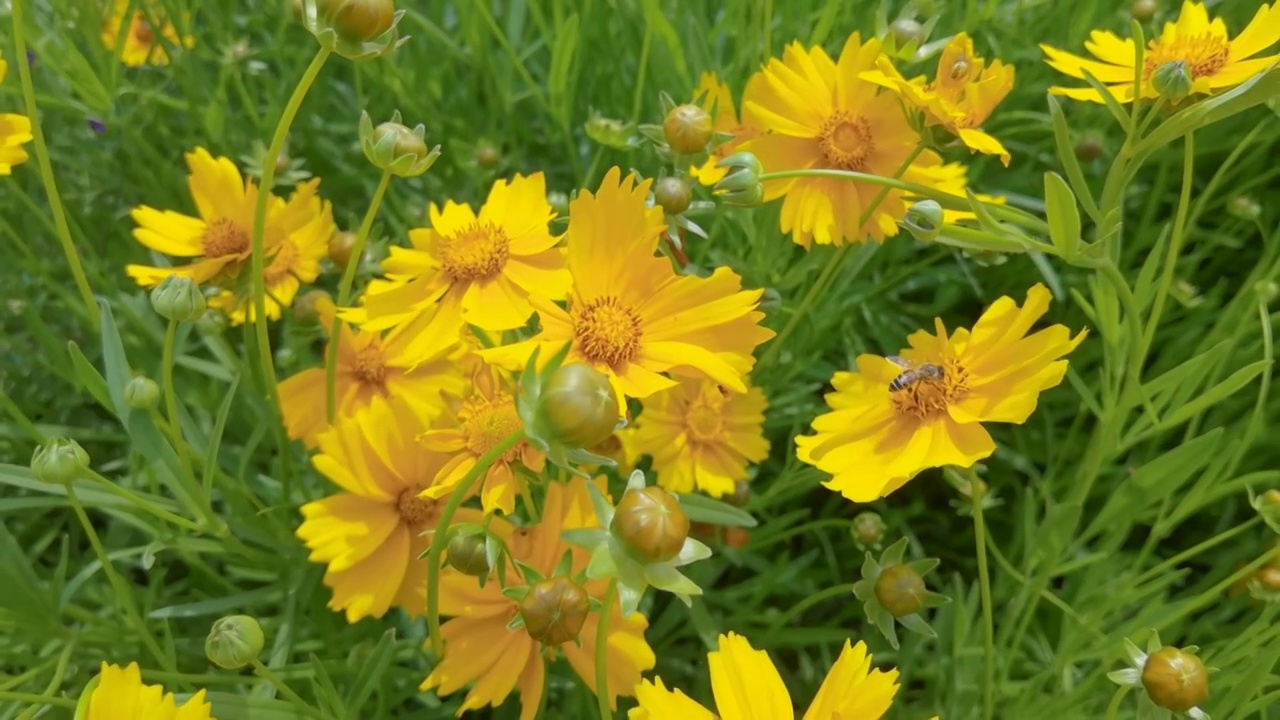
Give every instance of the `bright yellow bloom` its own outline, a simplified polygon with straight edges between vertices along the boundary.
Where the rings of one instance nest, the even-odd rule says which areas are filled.
[[[139,667],[135,662],[124,668],[103,662],[98,676],[87,687],[88,694],[80,699],[77,717],[86,720],[213,720],[211,704],[205,699],[205,690],[199,690],[179,707],[174,694],[165,692],[162,686],[143,684]]]
[[[937,335],[922,330],[907,338],[911,347],[900,352],[898,357],[911,365],[914,381],[901,377],[906,370],[889,359],[868,353],[857,358],[858,373],[837,372],[831,381],[836,391],[825,396],[832,411],[813,420],[813,435],[797,437],[798,458],[834,476],[823,484],[855,502],[868,502],[888,495],[926,468],[954,465],[966,467],[992,454],[996,446],[981,422],[1024,423],[1034,410],[1040,393],[1059,384],[1067,371],[1066,356],[1086,337],[1084,331],[1072,338],[1068,327],[1056,324],[1027,336],[1031,327],[1047,311],[1052,294],[1040,283],[1030,289],[1021,308],[1009,297],[1001,297],[987,309],[971,331],[961,328],[949,336],[940,319],[935,320]]]
[[[1222,18],[1210,19],[1204,3],[1183,2],[1178,21],[1166,23],[1161,34],[1149,41],[1143,55],[1142,98],[1153,99],[1159,94],[1153,86],[1152,78],[1156,70],[1167,63],[1184,62],[1192,79],[1192,93],[1209,94],[1240,84],[1270,67],[1280,59],[1280,53],[1258,58],[1252,57],[1280,41],[1280,3],[1261,5],[1250,24],[1232,40]],[[1087,59],[1041,44],[1049,65],[1069,76],[1083,79],[1086,71],[1106,87],[1119,103],[1129,103],[1134,97],[1136,48],[1132,38],[1121,39],[1109,31],[1094,30],[1084,47],[1099,61]],[[1051,87],[1050,93],[1098,103],[1104,102],[1101,94],[1093,88]]]
[[[547,227],[556,214],[547,201],[544,174],[496,181],[478,215],[467,205],[447,201],[442,210],[433,203],[429,210],[431,227],[410,230],[411,248],[392,247],[382,267],[388,279],[371,283],[359,307],[346,316],[371,328],[391,327],[438,301],[451,310],[460,308],[464,321],[488,330],[505,330],[523,327],[533,312],[528,297],[533,292],[555,300],[563,299],[570,281],[559,240]]]
[[[676,274],[668,259],[655,256],[659,236],[664,229],[662,209],[644,203],[651,181],[636,183],[633,174],[622,180],[619,168],[610,169],[596,193],[581,191],[572,203],[568,231],[568,266],[574,282],[566,310],[541,295],[530,296],[541,320],[541,332],[531,340],[479,352],[487,361],[512,370],[522,369],[536,347],[541,349],[541,359],[553,357],[566,343],[573,343],[566,362],[587,362],[610,377],[621,403],[625,397],[643,398],[677,383],[661,372],[708,378],[736,392],[746,392],[745,378],[754,364],[753,350],[775,333],[758,325],[764,314],[756,310],[763,291],[742,291],[739,275],[721,266],[708,278]]]
[[[766,400],[758,387],[750,387],[746,393],[731,393],[706,380],[685,379],[678,386],[653,395],[645,401],[643,412],[637,417],[633,431],[626,434],[628,455],[651,454],[659,485],[673,493],[689,493],[697,489],[716,498],[735,493],[737,481],[748,478],[748,466],[767,458],[769,447],[762,430]]]
[[[999,156],[1006,167],[1010,161],[1009,153],[998,140],[980,129],[995,108],[1011,91],[1014,84],[1015,68],[996,59],[987,67],[983,58],[975,53],[972,39],[965,33],[958,33],[941,52],[935,79],[931,83],[922,76],[907,81],[897,70],[889,57],[882,55],[877,61],[877,70],[863,74],[863,78],[896,92],[911,105],[923,112],[927,126],[940,126],[957,137],[972,151]]]
[[[704,185],[714,185],[727,174],[727,168],[716,168],[716,163],[737,151],[743,143],[761,134],[761,122],[744,108],[740,121],[736,111],[729,87],[718,79],[715,73],[703,72],[694,97],[702,108],[712,114],[714,132],[729,134],[732,138],[714,147],[705,163],[690,169],[691,175]],[[763,76],[754,75],[748,85],[763,83]]]
[[[457,366],[462,354],[457,316],[432,311],[420,314],[408,323],[385,333],[352,329],[344,324],[340,332],[335,390],[337,418],[349,417],[367,406],[376,396],[402,401],[414,411],[418,426],[427,426],[444,412],[442,393],[456,397],[464,394],[466,383]],[[291,438],[302,440],[309,447],[315,447],[317,436],[327,428],[327,386],[326,367],[306,369],[280,383],[279,390],[281,408],[286,428]],[[323,327],[330,328],[334,317],[332,301],[322,300],[316,305]],[[325,356],[333,350],[331,342]]]
[[[210,282],[224,289],[210,304],[227,312],[236,325],[254,317],[249,271],[252,249],[252,228],[258,189],[252,181],[242,176],[232,161],[224,157],[215,158],[203,147],[185,155],[190,172],[188,183],[199,217],[142,206],[134,208],[131,215],[137,225],[133,234],[139,243],[166,256],[197,259],[188,265],[169,267],[127,265],[126,273],[143,287],[151,287],[173,274],[190,277],[202,286]],[[283,307],[290,306],[301,285],[315,280],[335,227],[330,204],[317,196],[319,178],[300,184],[287,202],[273,195],[269,198],[264,238],[265,262],[266,313],[269,319],[279,319]]]
[[[108,50],[115,50],[127,16],[129,25],[124,31],[123,48],[120,52],[122,63],[132,67],[148,64],[162,66],[169,64],[169,57],[164,43],[157,39],[157,25],[160,29],[158,34],[169,44],[189,49],[195,46],[195,38],[189,35],[181,37],[173,24],[166,19],[162,3],[151,0],[115,0],[114,7],[101,32],[101,39]],[[131,4],[137,8],[130,17],[129,10]]]
[[[21,146],[33,140],[31,122],[27,117],[22,115],[5,113],[0,115],[0,176],[10,175],[13,167],[26,161],[29,156]],[[7,63],[0,54],[0,84],[5,79],[7,72]]]
[[[377,395],[365,409],[340,422],[319,436],[319,453],[312,458],[314,468],[345,491],[302,506],[304,520],[295,533],[311,551],[309,561],[328,564],[323,583],[334,591],[328,607],[344,613],[351,624],[367,616],[381,617],[394,605],[413,615],[422,615],[425,604],[426,565],[420,558],[431,542],[422,535],[434,529],[444,503],[419,498],[447,459],[420,446],[413,437],[419,421],[412,409],[402,402],[388,402]],[[455,522],[472,522],[480,520],[479,512],[462,508],[455,517]]]
[[[718,650],[709,652],[707,658],[716,710],[714,714],[678,690],[668,690],[659,678],[652,681],[645,680],[635,692],[640,705],[629,712],[629,720],[713,720],[718,717],[727,720],[794,720],[795,713],[790,695],[780,674],[766,653],[752,648],[746,639],[734,633],[720,635]],[[853,646],[846,640],[843,648],[804,715],[802,720],[878,720],[888,711],[899,686],[897,669],[886,672],[871,668],[872,659],[862,641]]]
[[[533,640],[523,628],[512,630],[506,626],[519,613],[518,603],[504,595],[495,577],[481,587],[476,579],[447,569],[441,576],[441,614],[455,616],[440,628],[445,644],[444,656],[420,687],[448,696],[475,682],[458,711],[458,715],[487,706],[499,706],[514,689],[520,692],[522,720],[533,720],[541,700],[545,681],[544,651],[552,658],[561,652],[589,689],[595,690],[594,652],[600,616],[593,611],[580,632],[581,647],[570,641],[551,651]],[[512,531],[509,545],[514,558],[549,576],[566,552],[572,552],[574,573],[586,567],[588,552],[561,540],[565,530],[597,526],[584,479],[576,477],[570,484],[549,483],[541,522],[529,528]],[[611,707],[615,708],[618,695],[632,696],[643,672],[655,666],[655,655],[643,637],[648,622],[640,612],[624,619],[617,603],[612,604],[608,628],[608,689]],[[584,587],[593,598],[602,599],[608,585],[603,581],[588,581]],[[505,521],[493,517],[490,525],[503,536]],[[514,566],[506,572],[509,584],[521,582]]]

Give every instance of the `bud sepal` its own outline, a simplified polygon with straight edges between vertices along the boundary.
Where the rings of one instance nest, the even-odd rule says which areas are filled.
[[[322,47],[354,61],[370,59],[388,54],[407,41],[409,37],[400,37],[398,27],[406,11],[401,9],[392,13],[389,21],[379,20],[374,26],[346,27],[347,17],[343,14],[361,0],[303,0],[303,24],[317,39]],[[373,0],[389,7],[395,6],[392,0]]]
[[[564,365],[572,344],[567,344],[539,369],[538,364],[540,349],[535,350],[522,372],[519,384],[520,391],[517,400],[517,411],[523,424],[528,441],[540,450],[552,463],[582,477],[591,477],[578,466],[593,466],[616,467],[616,461],[592,453],[586,448],[573,444],[574,440],[589,439],[588,434],[566,433],[568,418],[548,418],[556,409],[545,407],[549,392],[562,382],[565,376],[556,374]],[[591,448],[626,425],[626,420],[615,406],[616,419],[613,430],[586,446]],[[617,404],[616,392],[609,388]],[[592,418],[593,425],[602,418]]]
[[[411,129],[402,124],[400,112],[395,110],[391,120],[375,126],[367,112],[362,112],[359,127],[359,135],[362,149],[367,159],[378,168],[401,177],[412,177],[426,173],[441,155],[441,147],[437,145],[429,150],[425,140],[425,125],[420,123]]]
[[[867,618],[889,642],[894,649],[900,648],[894,622],[900,623],[907,629],[930,638],[936,638],[937,634],[920,614],[921,610],[938,607],[950,602],[951,598],[926,590],[922,578],[941,563],[938,559],[931,558],[902,563],[908,543],[907,538],[902,538],[884,551],[878,560],[868,551],[861,569],[862,579],[854,584],[853,593],[863,604]]]
[[[760,178],[764,173],[763,167],[754,154],[745,151],[732,154],[717,162],[716,167],[728,169],[728,173],[713,186],[712,192],[727,204],[746,207],[753,207],[762,204],[764,200],[764,189]]]

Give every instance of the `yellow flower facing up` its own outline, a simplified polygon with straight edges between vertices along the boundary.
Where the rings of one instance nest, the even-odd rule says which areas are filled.
[[[80,701],[76,717],[85,720],[214,720],[211,706],[205,697],[205,690],[200,690],[179,706],[174,694],[165,692],[162,686],[143,684],[139,667],[135,662],[124,668],[103,662],[98,676],[91,681]]]
[[[668,259],[655,256],[658,240],[664,228],[662,209],[645,205],[649,181],[636,184],[633,174],[622,180],[619,168],[609,170],[596,193],[583,190],[572,202],[568,230],[568,265],[573,282],[566,309],[538,294],[531,298],[541,320],[541,332],[531,340],[479,352],[487,361],[511,370],[521,370],[537,347],[543,360],[555,356],[567,342],[572,344],[565,363],[587,362],[610,377],[621,404],[625,397],[643,398],[677,383],[661,373],[708,378],[736,392],[746,392],[745,378],[754,364],[753,350],[775,333],[758,325],[764,314],[757,310],[762,290],[742,291],[740,277],[729,268],[717,268],[709,278],[676,274]]]
[[[719,717],[728,720],[794,720],[795,712],[790,695],[780,674],[766,653],[753,648],[745,638],[734,633],[720,635],[718,649],[708,653],[707,660],[716,710],[714,714],[679,690],[666,688],[661,679],[643,681],[635,693],[639,706],[628,713],[629,720],[714,720]],[[885,672],[872,668],[872,659],[862,641],[853,646],[847,641],[803,716],[803,720],[878,720],[888,711],[899,686],[897,669]]]
[[[483,707],[500,705],[513,691],[520,691],[521,720],[534,720],[545,686],[544,652],[550,660],[562,654],[589,689],[596,689],[594,657],[600,614],[590,613],[580,633],[581,646],[571,641],[549,650],[533,640],[524,628],[510,629],[507,624],[520,612],[518,602],[504,595],[495,577],[481,587],[476,579],[449,569],[441,573],[441,614],[454,616],[440,628],[445,644],[444,656],[421,685],[423,691],[434,690],[441,695],[450,695],[473,683],[457,713],[458,717]],[[587,552],[560,539],[566,530],[596,526],[585,479],[576,477],[570,484],[549,483],[541,522],[531,528],[511,530],[502,518],[492,518],[490,527],[502,536],[510,533],[509,545],[513,558],[548,576],[568,550],[573,554],[572,573],[584,569],[589,559]],[[613,603],[608,624],[607,665],[610,707],[616,708],[616,697],[633,695],[643,672],[655,666],[655,655],[643,637],[648,623],[640,612],[623,619],[618,603]],[[600,580],[587,582],[584,587],[591,597],[602,601],[608,585]],[[505,574],[509,582],[520,583],[514,566]]]
[[[1232,39],[1223,20],[1215,17],[1211,20],[1203,3],[1183,2],[1178,21],[1165,23],[1162,33],[1148,42],[1143,58],[1141,94],[1144,99],[1153,99],[1159,95],[1152,82],[1157,69],[1169,63],[1180,62],[1185,64],[1192,80],[1191,93],[1209,94],[1241,84],[1276,63],[1280,54],[1263,57],[1253,57],[1280,41],[1280,3],[1261,5],[1252,20],[1239,35]],[[1083,79],[1086,71],[1106,87],[1112,96],[1120,103],[1132,102],[1134,93],[1136,48],[1132,38],[1122,39],[1110,31],[1094,30],[1084,48],[1098,60],[1091,60],[1042,44],[1049,65],[1069,76]],[[1092,88],[1051,87],[1050,93],[1098,103],[1105,101],[1100,93]]]
[[[0,117],[0,176],[10,175],[13,167],[26,161],[29,156],[22,146],[33,140],[31,122],[25,115],[4,113]],[[4,80],[7,74],[7,63],[0,54],[0,84]]]
[[[559,239],[547,229],[555,214],[546,198],[545,176],[539,173],[496,181],[477,215],[470,206],[449,201],[441,208],[432,203],[429,211],[431,227],[410,230],[411,248],[392,247],[382,267],[388,278],[371,283],[363,299],[363,307],[353,309],[346,316],[371,328],[391,327],[439,300],[448,309],[460,309],[464,321],[487,330],[505,330],[523,327],[534,311],[527,298],[533,292],[558,300],[563,298],[570,281]]]
[[[123,47],[119,49],[121,60],[127,66],[134,67],[149,64],[157,66],[169,65],[170,59],[164,43],[189,49],[195,46],[195,38],[189,35],[180,37],[177,29],[166,17],[161,3],[150,0],[115,0],[113,9],[102,29],[101,38],[106,48],[115,51],[123,33]],[[130,15],[129,10],[131,5],[136,8]]]
[[[694,97],[701,107],[713,116],[713,131],[733,136],[713,148],[707,161],[690,169],[691,175],[704,185],[710,186],[720,181],[727,173],[729,169],[716,167],[719,161],[737,151],[743,143],[761,134],[761,123],[744,107],[740,121],[729,87],[721,81],[715,73],[706,72],[701,75],[699,84]],[[752,76],[749,84],[763,82],[763,76]]]
[[[143,205],[130,212],[135,223],[134,238],[147,248],[170,257],[195,259],[190,264],[171,267],[128,265],[125,272],[143,287],[151,287],[173,274],[189,277],[202,286],[211,283],[224,289],[210,301],[210,306],[226,311],[236,325],[254,317],[248,270],[252,254],[252,228],[258,189],[252,181],[243,177],[232,161],[224,157],[215,158],[202,147],[185,155],[190,174],[187,182],[199,215],[194,217],[170,210],[159,210]],[[302,284],[315,281],[335,227],[330,204],[317,196],[318,178],[299,185],[288,201],[270,195],[264,236],[265,262],[266,313],[269,319],[279,319],[283,308],[291,304]]]
[[[748,466],[767,458],[769,446],[762,429],[767,401],[758,387],[750,387],[746,393],[730,393],[710,381],[686,379],[677,386],[654,395],[645,401],[644,411],[637,418],[633,430],[624,434],[629,455],[651,455],[660,486],[673,493],[689,493],[697,489],[715,498],[735,493],[737,481],[748,478]]]
[[[910,105],[922,112],[927,126],[940,126],[958,138],[972,151],[999,156],[1005,166],[1010,162],[1010,154],[996,138],[982,131],[980,127],[1014,86],[1015,68],[996,59],[989,65],[975,52],[972,39],[965,33],[958,33],[941,52],[935,77],[932,82],[923,77],[907,80],[895,68],[890,58],[882,54],[877,60],[877,70],[862,74],[864,79],[895,91]]]
[[[1040,393],[1059,384],[1067,371],[1066,356],[1086,337],[1083,331],[1073,338],[1068,328],[1057,324],[1028,335],[1035,322],[1046,313],[1052,294],[1039,283],[1028,291],[1025,304],[1020,307],[1009,297],[1001,297],[986,310],[971,331],[961,328],[949,336],[940,319],[935,321],[937,335],[922,330],[908,337],[909,346],[896,358],[910,366],[909,370],[888,358],[864,353],[857,360],[858,372],[837,372],[831,381],[836,390],[825,397],[832,411],[813,420],[813,435],[797,437],[798,458],[834,476],[823,484],[855,502],[868,502],[891,494],[923,469],[951,465],[966,467],[992,454],[996,446],[982,422],[1024,423],[1034,410]]]

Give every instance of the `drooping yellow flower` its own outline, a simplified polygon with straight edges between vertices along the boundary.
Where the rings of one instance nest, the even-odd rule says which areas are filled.
[[[753,385],[746,393],[730,393],[710,381],[687,379],[675,387],[655,394],[646,400],[643,411],[636,420],[633,431],[625,434],[629,453],[636,455],[651,454],[660,486],[674,493],[689,493],[697,489],[716,498],[735,493],[737,481],[748,478],[748,466],[766,459],[770,447],[762,431],[766,401],[762,391]]]
[[[133,67],[149,64],[157,66],[169,65],[170,59],[164,43],[157,36],[162,37],[168,44],[189,49],[195,46],[195,38],[189,35],[180,37],[177,28],[166,18],[162,4],[153,0],[115,0],[113,10],[102,28],[101,37],[106,48],[115,51],[123,29],[123,47],[120,51],[121,60],[125,65]],[[132,5],[136,8],[130,16],[129,9]],[[124,27],[127,17],[129,26]]]
[[[0,176],[10,175],[13,167],[26,161],[29,156],[22,146],[33,139],[30,119],[23,115],[5,113],[0,115]],[[7,63],[0,54],[0,84],[5,79],[7,72]]]
[[[995,444],[982,422],[1024,423],[1034,410],[1040,393],[1059,384],[1067,371],[1066,356],[1086,337],[1084,331],[1073,338],[1067,326],[1054,325],[1027,336],[1034,323],[1046,313],[1052,294],[1041,284],[1032,287],[1022,308],[1010,297],[1001,297],[987,309],[971,331],[961,328],[949,336],[940,318],[935,321],[937,335],[922,330],[908,337],[909,346],[896,358],[910,365],[909,370],[891,359],[866,353],[857,359],[858,373],[837,372],[831,381],[836,390],[825,397],[832,411],[813,420],[813,435],[797,437],[798,458],[834,476],[823,484],[855,502],[868,502],[888,495],[924,469],[949,465],[967,467],[993,453]]]
[[[643,398],[677,383],[661,373],[708,378],[736,392],[746,392],[745,378],[754,364],[753,350],[775,333],[758,325],[764,314],[757,310],[762,290],[742,291],[739,275],[721,266],[708,278],[676,274],[668,260],[655,256],[659,236],[664,229],[662,209],[646,207],[645,200],[650,181],[636,183],[633,174],[622,180],[619,168],[609,170],[596,193],[583,191],[572,201],[568,231],[568,266],[574,280],[566,310],[541,295],[530,296],[541,320],[541,332],[531,340],[479,352],[487,361],[514,371],[523,368],[536,347],[544,360],[555,355],[566,343],[572,343],[566,362],[587,362],[610,377],[621,403],[625,397]]]
[[[252,228],[258,189],[251,179],[243,178],[232,161],[224,157],[215,158],[203,147],[185,155],[190,172],[188,184],[198,212],[198,218],[170,210],[161,211],[144,205],[134,208],[131,215],[137,226],[133,233],[136,240],[147,248],[175,258],[196,258],[191,264],[167,267],[128,264],[125,272],[143,287],[152,287],[173,273],[193,278],[199,285],[214,284],[224,289],[209,304],[227,312],[236,325],[254,317],[249,271],[252,249]],[[317,196],[318,178],[299,185],[288,201],[270,195],[264,236],[265,262],[266,313],[269,319],[279,319],[283,307],[290,306],[301,285],[315,280],[335,227],[330,204]]]
[[[876,64],[877,70],[863,74],[863,78],[896,92],[907,102],[922,112],[927,126],[940,126],[958,138],[972,151],[999,156],[1006,167],[1010,161],[1009,153],[998,140],[980,129],[995,108],[1011,91],[1014,84],[1015,68],[995,59],[989,66],[975,52],[972,39],[965,33],[958,33],[941,52],[935,79],[930,83],[924,76],[908,80],[897,71],[889,57],[881,55]]]
[[[521,720],[534,720],[544,690],[545,670],[543,652],[552,660],[561,653],[590,690],[596,688],[594,654],[600,614],[592,612],[580,633],[581,647],[571,641],[553,649],[543,648],[522,628],[512,630],[506,626],[520,611],[517,603],[505,595],[495,578],[481,587],[476,579],[447,569],[441,576],[441,614],[455,616],[441,626],[445,653],[420,688],[448,696],[475,682],[458,711],[458,715],[487,706],[498,706],[515,690],[520,691]],[[573,573],[586,567],[588,552],[561,540],[565,530],[597,526],[584,479],[578,477],[569,484],[549,483],[541,522],[529,528],[513,531],[509,545],[514,558],[549,576],[567,551],[573,553]],[[640,612],[623,619],[618,603],[612,603],[608,625],[608,687],[610,706],[616,708],[616,697],[633,695],[643,672],[655,666],[655,655],[643,637],[648,622]],[[588,581],[584,586],[590,596],[602,601],[608,585],[603,581]],[[508,583],[520,583],[516,568],[507,571]],[[493,517],[491,527],[501,528],[506,522]]]
[[[456,316],[437,312],[433,309],[417,316],[407,323],[385,333],[352,329],[344,324],[340,332],[335,390],[337,418],[348,417],[368,406],[374,397],[392,398],[405,403],[413,410],[419,427],[424,427],[440,416],[445,408],[442,395],[461,396],[466,388],[465,378],[457,369],[463,351],[460,345],[460,330]],[[301,440],[309,447],[314,447],[319,434],[327,428],[327,370],[323,366],[302,371],[280,383],[279,394],[284,423],[291,438]],[[330,328],[335,314],[332,302],[323,298],[316,306],[323,327]],[[325,353],[332,352],[332,341]]]
[[[346,316],[371,328],[391,327],[438,301],[450,310],[459,309],[465,322],[489,330],[505,330],[523,327],[533,312],[528,297],[533,292],[555,300],[563,299],[570,281],[559,240],[547,227],[556,214],[546,199],[545,176],[539,173],[496,181],[478,215],[467,205],[448,201],[442,209],[433,203],[429,210],[431,227],[410,230],[411,248],[392,247],[382,267],[388,279],[371,283],[363,299],[363,306],[350,311]]]
[[[423,448],[414,437],[419,421],[412,409],[402,402],[389,401],[375,395],[367,408],[347,417],[319,436],[319,453],[311,459],[316,470],[339,486],[344,492],[301,506],[304,520],[295,533],[311,551],[309,561],[328,564],[323,583],[334,591],[328,607],[344,613],[351,624],[367,616],[382,617],[393,605],[414,616],[425,612],[426,563],[418,558],[429,548],[430,538],[422,535],[434,529],[444,504],[418,497],[420,492],[429,487],[447,458]],[[454,522],[474,522],[480,520],[480,513],[464,508],[455,515]]]
[[[701,75],[695,98],[700,106],[713,116],[713,130],[733,137],[714,147],[706,163],[690,168],[691,175],[704,185],[714,185],[727,174],[727,168],[716,168],[716,163],[737,151],[743,143],[761,134],[761,123],[744,107],[740,121],[729,87],[721,81],[715,73],[705,72]],[[748,85],[763,83],[763,76],[754,75]]]
[[[743,107],[761,120],[767,133],[744,144],[743,149],[756,154],[766,173],[810,169],[835,169],[902,179],[926,186],[932,177],[915,172],[919,166],[938,164],[937,154],[925,149],[908,165],[920,145],[920,135],[912,129],[897,96],[860,77],[874,68],[882,54],[880,41],[873,39],[864,43],[856,32],[847,41],[837,62],[818,46],[807,50],[798,42],[787,47],[781,59],[772,59],[759,73],[766,81],[747,85]],[[873,184],[842,179],[805,177],[765,181],[765,201],[784,197],[781,213],[781,229],[801,245],[865,242],[868,237],[878,242],[899,232],[897,223],[908,209],[901,192]]]
[[[752,648],[745,638],[732,632],[720,636],[717,650],[708,653],[707,659],[716,709],[714,714],[677,689],[667,689],[660,678],[643,681],[635,692],[639,705],[628,713],[629,720],[703,720],[751,718],[755,720],[794,720],[795,712],[790,695],[780,674],[766,653]],[[802,720],[878,720],[888,711],[898,688],[898,670],[885,672],[871,668],[872,659],[862,641],[853,646],[846,640],[843,648],[804,715]]]
[[[1183,2],[1178,21],[1166,23],[1161,34],[1149,41],[1143,55],[1142,82],[1142,98],[1151,99],[1159,96],[1151,81],[1156,70],[1167,63],[1184,62],[1192,80],[1192,93],[1209,94],[1238,85],[1267,69],[1280,59],[1280,53],[1258,58],[1253,57],[1280,41],[1280,3],[1261,5],[1247,27],[1233,40],[1222,18],[1210,19],[1204,3]],[[1094,30],[1084,48],[1098,60],[1091,60],[1042,44],[1049,65],[1069,76],[1083,79],[1086,71],[1106,87],[1119,103],[1132,102],[1134,92],[1136,48],[1132,38],[1121,39],[1110,31]],[[1050,93],[1098,103],[1104,102],[1101,94],[1093,88],[1051,87]]]
[[[85,720],[214,720],[211,706],[205,697],[205,690],[200,690],[179,706],[173,693],[167,693],[161,685],[143,685],[139,666],[134,662],[124,668],[103,662],[98,677],[92,679],[79,703],[77,718]]]

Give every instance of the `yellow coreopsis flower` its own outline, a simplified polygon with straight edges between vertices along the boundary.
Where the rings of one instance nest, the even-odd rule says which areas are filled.
[[[137,226],[133,233],[136,240],[147,248],[172,257],[196,259],[189,264],[171,267],[128,265],[125,272],[143,287],[150,287],[175,274],[193,278],[199,285],[214,284],[224,289],[209,304],[227,312],[236,325],[254,317],[248,270],[252,254],[252,228],[258,189],[251,179],[243,178],[234,163],[226,157],[215,158],[203,147],[185,155],[190,172],[188,184],[199,215],[195,217],[168,210],[162,211],[143,205],[130,212]],[[265,260],[266,317],[278,320],[283,307],[291,305],[301,285],[315,280],[335,227],[330,204],[317,196],[318,178],[299,185],[287,203],[273,194],[269,197],[264,238]]]
[[[520,691],[521,720],[534,720],[545,686],[544,652],[551,660],[561,653],[586,685],[594,691],[596,685],[594,656],[600,613],[590,613],[580,633],[581,647],[571,641],[553,649],[541,647],[523,628],[510,629],[507,624],[519,611],[518,603],[504,594],[495,578],[480,587],[477,579],[448,569],[441,576],[441,614],[455,616],[441,626],[445,653],[420,688],[449,696],[474,682],[458,711],[459,716],[482,707],[499,705],[514,691]],[[568,551],[573,555],[572,573],[584,569],[589,559],[587,551],[562,541],[561,534],[567,530],[597,526],[584,478],[577,478],[568,484],[549,483],[541,522],[531,528],[512,531],[509,545],[513,558],[548,576]],[[655,666],[655,655],[643,637],[648,622],[640,612],[623,619],[618,603],[609,608],[607,669],[610,706],[616,708],[616,697],[633,695],[643,672]],[[590,596],[602,601],[608,584],[600,580],[587,582],[584,587]],[[491,527],[504,534],[505,521],[493,517]],[[519,576],[514,566],[506,574],[509,581]]]
[[[1184,62],[1192,81],[1191,93],[1208,94],[1240,84],[1270,67],[1280,59],[1280,54],[1254,58],[1280,40],[1280,3],[1261,5],[1252,20],[1240,34],[1232,39],[1222,18],[1210,19],[1204,3],[1183,2],[1178,21],[1166,23],[1161,34],[1148,42],[1143,57],[1141,96],[1151,100],[1159,95],[1151,80],[1157,69],[1169,63]],[[1085,70],[1106,87],[1112,96],[1120,103],[1132,102],[1134,93],[1136,49],[1132,38],[1121,39],[1110,31],[1094,30],[1084,48],[1098,60],[1091,60],[1042,44],[1049,65],[1069,76],[1084,79]],[[1051,87],[1050,93],[1098,103],[1104,102],[1101,94],[1093,88]]]
[[[1059,384],[1067,371],[1066,356],[1086,337],[1084,331],[1073,338],[1067,326],[1054,325],[1027,336],[1029,329],[1047,311],[1052,294],[1041,284],[1032,287],[1022,308],[1010,297],[1002,297],[988,308],[971,330],[960,328],[949,336],[940,318],[935,321],[937,335],[922,330],[908,337],[910,346],[893,359],[865,353],[857,359],[858,372],[837,372],[831,380],[836,390],[825,397],[832,411],[813,420],[813,435],[797,437],[798,458],[834,476],[823,484],[857,503],[885,497],[926,468],[954,465],[966,467],[992,454],[996,446],[982,422],[1024,423],[1034,410],[1040,393]]]
[[[694,96],[702,108],[713,115],[713,130],[733,137],[713,148],[707,161],[690,169],[691,175],[704,185],[714,185],[727,174],[728,169],[715,167],[719,161],[737,151],[742,144],[761,133],[761,123],[744,107],[740,121],[729,87],[721,81],[715,73],[705,72],[700,77],[699,85]],[[751,78],[750,85],[764,82],[762,76],[756,75]]]
[[[103,662],[98,677],[91,680],[80,700],[76,717],[83,720],[214,720],[211,706],[205,697],[205,690],[200,690],[179,706],[173,693],[166,693],[161,685],[144,685],[138,664],[132,662],[125,668]]]
[[[4,113],[0,115],[0,175],[10,175],[13,167],[26,161],[29,156],[22,146],[33,140],[31,122],[25,115]],[[7,63],[0,54],[0,84],[5,79],[7,72]]]
[[[149,64],[157,66],[169,65],[170,58],[164,44],[157,36],[161,37],[170,44],[189,49],[195,46],[195,38],[189,35],[180,36],[176,27],[166,18],[162,4],[151,0],[115,0],[112,12],[103,26],[101,39],[108,50],[117,50],[117,44],[123,30],[123,46],[120,50],[121,62],[131,67]],[[129,10],[132,5],[135,9],[130,15]]]
[[[656,255],[658,239],[664,229],[662,209],[645,205],[650,180],[636,184],[634,174],[623,180],[616,166],[607,173],[596,193],[582,190],[572,203],[568,231],[568,266],[574,281],[565,310],[541,294],[530,296],[541,320],[541,332],[531,340],[479,352],[488,361],[513,371],[523,368],[536,347],[544,360],[554,356],[567,343],[572,343],[566,362],[587,362],[610,377],[621,404],[625,397],[643,398],[677,383],[661,373],[708,378],[736,392],[746,392],[745,378],[754,364],[753,350],[775,333],[758,325],[764,314],[757,309],[762,290],[742,291],[739,275],[721,266],[708,278],[676,274],[669,261]]]
[[[719,717],[728,720],[794,720],[795,712],[790,695],[779,672],[765,652],[752,648],[746,639],[734,633],[720,635],[718,650],[708,653],[707,659],[716,709],[714,714],[679,690],[666,688],[660,679],[643,681],[635,692],[639,706],[628,713],[629,720],[714,720]],[[878,720],[888,711],[899,686],[897,669],[886,672],[871,668],[872,659],[862,641],[853,646],[847,641],[803,716],[803,720]]]
[[[998,140],[980,129],[995,108],[1011,91],[1014,84],[1015,68],[996,59],[989,65],[975,52],[972,39],[965,33],[959,33],[946,45],[940,56],[934,81],[929,82],[923,76],[908,80],[897,71],[889,57],[882,55],[877,59],[877,70],[863,74],[863,78],[895,91],[905,100],[923,113],[927,126],[940,126],[958,138],[972,151],[999,156],[1004,165],[1009,165],[1010,155]]]
[[[643,411],[637,418],[633,429],[624,434],[629,455],[651,455],[660,486],[674,493],[689,493],[697,489],[716,498],[735,493],[737,482],[748,478],[748,466],[767,458],[769,445],[762,432],[766,402],[762,390],[753,386],[745,393],[731,393],[707,380],[685,379],[676,387],[657,393],[646,400]]]

